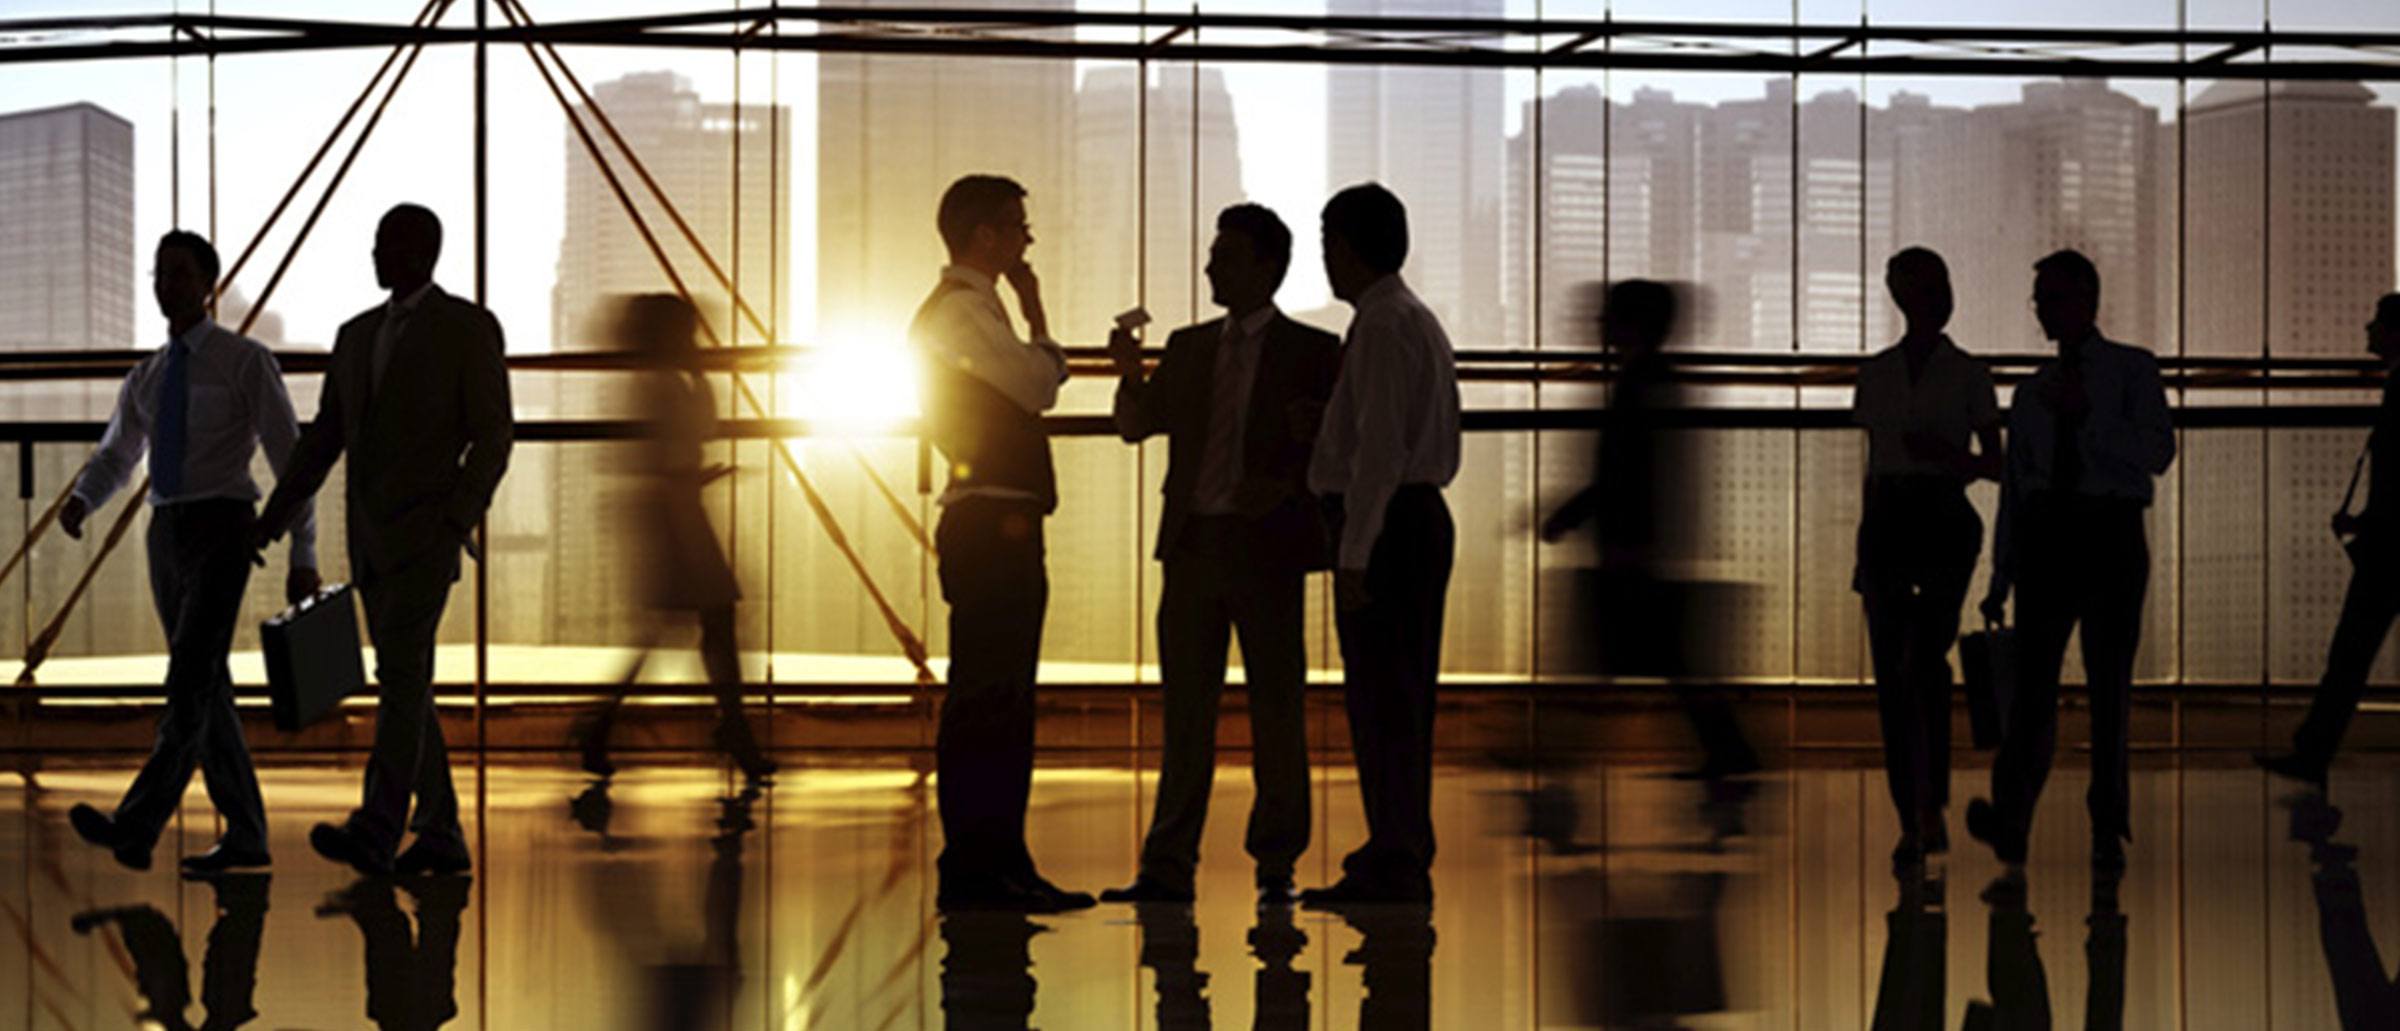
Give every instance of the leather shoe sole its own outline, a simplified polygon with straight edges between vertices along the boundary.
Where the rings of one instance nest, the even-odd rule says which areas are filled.
[[[267,851],[232,849],[219,845],[202,853],[185,857],[180,862],[182,873],[193,876],[206,876],[238,869],[262,868],[271,865],[271,857]]]
[[[394,872],[391,860],[376,853],[347,828],[329,823],[319,823],[311,829],[309,840],[313,849],[328,860],[350,866],[359,873],[369,876],[385,876]]]
[[[1140,879],[1130,886],[1103,890],[1098,901],[1112,903],[1178,903],[1189,904],[1195,900],[1195,893],[1189,890],[1179,890],[1145,879]]]
[[[398,856],[393,867],[396,873],[406,875],[453,875],[468,872],[471,868],[471,856],[465,851],[428,845],[421,839]]]

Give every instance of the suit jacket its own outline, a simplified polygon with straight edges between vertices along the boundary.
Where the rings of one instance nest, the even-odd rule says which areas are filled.
[[[1292,401],[1307,400],[1322,404],[1330,397],[1338,369],[1340,341],[1332,334],[1300,324],[1279,313],[1264,328],[1249,399],[1243,443],[1244,495],[1256,499],[1243,514],[1255,534],[1250,552],[1271,568],[1328,569],[1330,556],[1320,508],[1305,488],[1311,443],[1294,438],[1286,412]],[[1215,391],[1215,367],[1225,321],[1221,318],[1178,330],[1170,336],[1163,359],[1145,383],[1122,383],[1117,425],[1129,444],[1161,432],[1169,434],[1169,460],[1156,556],[1163,561],[1172,554],[1191,518]]]
[[[490,502],[505,469],[513,439],[513,420],[501,327],[487,310],[434,287],[428,290],[392,347],[380,391],[372,388],[373,349],[388,306],[380,304],[346,322],[339,330],[316,418],[302,433],[268,508],[279,511],[288,491],[295,500],[313,495],[343,452],[349,455],[346,489],[348,545],[354,578],[363,584],[421,562],[439,562],[456,577],[460,550]]]

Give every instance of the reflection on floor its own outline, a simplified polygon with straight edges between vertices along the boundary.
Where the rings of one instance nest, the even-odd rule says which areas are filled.
[[[1233,765],[1218,783],[1196,907],[1104,908],[1060,917],[940,916],[929,871],[938,839],[928,784],[911,754],[784,755],[787,770],[768,791],[745,796],[713,765],[634,766],[604,789],[568,769],[513,761],[460,770],[479,867],[471,879],[360,882],[309,853],[305,829],[348,806],[360,758],[264,771],[279,863],[272,875],[202,884],[177,880],[169,857],[207,845],[214,820],[197,786],[153,873],[130,874],[75,840],[63,817],[75,801],[113,802],[132,759],[47,768],[37,791],[0,783],[0,1027],[527,1028],[1444,1028],[1611,1027],[1954,1028],[1986,1009],[2000,1026],[2299,1028],[2394,1027],[2394,987],[2373,943],[2400,943],[2400,767],[2372,759],[2343,767],[2327,805],[2293,803],[2259,775],[2204,756],[2151,755],[2137,772],[2132,869],[2117,891],[2096,890],[2086,867],[2081,770],[2061,768],[2040,818],[2026,900],[1991,906],[1977,896],[1997,868],[1965,836],[1929,886],[1895,881],[1887,858],[1896,830],[1872,754],[1844,754],[1718,792],[1661,777],[1664,766],[1603,765],[1574,771],[1542,806],[1572,805],[1573,830],[1544,842],[1524,835],[1530,775],[1461,762],[1439,771],[1436,905],[1334,914],[1254,909],[1241,837],[1249,780]],[[1089,890],[1129,880],[1153,778],[1126,765],[1046,765],[1031,820],[1036,855],[1059,883]],[[1351,772],[1334,765],[1318,771],[1320,825],[1301,880],[1321,884],[1361,830]]]

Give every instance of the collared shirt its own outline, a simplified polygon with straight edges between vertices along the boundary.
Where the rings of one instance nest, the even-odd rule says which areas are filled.
[[[1239,510],[1238,494],[1245,475],[1243,464],[1248,411],[1263,341],[1261,335],[1279,312],[1271,302],[1238,321],[1229,317],[1223,321],[1223,333],[1215,357],[1207,428],[1193,498],[1195,512],[1205,515],[1233,514]]]
[[[1068,373],[1063,349],[1046,336],[1027,341],[1019,337],[1001,300],[992,277],[974,268],[953,264],[941,270],[944,280],[962,285],[925,310],[910,331],[911,341],[920,351],[986,383],[1029,413],[1039,414],[1053,408]],[[1039,501],[1027,492],[1001,487],[955,485],[944,491],[939,501],[946,506],[968,496]]]
[[[379,325],[372,357],[370,393],[379,389],[400,337],[405,331],[407,323],[423,300],[435,285],[429,280],[406,296],[395,294],[387,300],[384,319]]]
[[[1336,563],[1343,570],[1365,570],[1383,525],[1386,505],[1403,485],[1446,486],[1454,478],[1460,463],[1460,402],[1453,347],[1437,319],[1395,272],[1362,290],[1344,342],[1341,370],[1328,403],[1308,471],[1308,485],[1317,495],[1342,495],[1344,516]]]
[[[2033,494],[2054,490],[2148,505],[2154,497],[2153,477],[2166,472],[2177,452],[2174,428],[2156,358],[2146,350],[2109,341],[2095,332],[2073,347],[2088,407],[2070,442],[2061,440],[2061,420],[2047,399],[2064,375],[2065,357],[2051,359],[2015,389],[2009,413],[2006,470],[1994,539],[1996,571],[2013,576],[2016,509]],[[2072,483],[2059,483],[2062,443],[2074,447]]]
[[[1972,453],[1969,445],[1975,432],[2001,422],[1994,383],[1987,368],[1944,336],[1932,345],[1912,380],[1905,348],[1898,343],[1877,354],[1860,368],[1854,399],[1853,421],[1867,431],[1869,442],[1868,476],[1919,475],[1964,478],[1941,457],[1913,454],[1907,440],[1914,434],[1929,435],[1961,454]]]
[[[262,344],[223,329],[205,317],[177,339],[188,349],[186,435],[181,491],[170,496],[157,489],[155,467],[149,501],[155,507],[203,499],[259,500],[261,493],[249,473],[254,449],[263,445],[272,467],[281,474],[300,430],[275,358]],[[95,512],[126,484],[147,452],[156,461],[148,446],[159,409],[167,347],[162,347],[138,363],[125,379],[103,439],[79,475],[73,493]],[[292,561],[301,567],[315,567],[313,512],[305,506],[293,530]]]

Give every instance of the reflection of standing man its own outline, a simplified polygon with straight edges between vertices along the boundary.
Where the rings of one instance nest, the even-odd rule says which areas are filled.
[[[2260,763],[2272,772],[2322,786],[2344,733],[2361,700],[2367,676],[2396,616],[2400,616],[2400,377],[2387,379],[2375,424],[2362,460],[2372,462],[2366,510],[2354,516],[2349,512],[2350,497],[2333,518],[2333,532],[2344,541],[2353,563],[2352,575],[2321,680],[2304,723],[2295,731],[2291,753],[2261,758]],[[2368,350],[2384,362],[2388,373],[2400,368],[2400,292],[2381,297],[2368,328]]]
[[[924,362],[926,436],[942,452],[950,471],[936,539],[942,596],[949,606],[951,657],[936,746],[938,805],[944,832],[939,900],[944,908],[978,907],[1053,911],[1093,905],[1090,894],[1061,890],[1039,875],[1025,843],[1024,827],[1034,760],[1035,690],[1048,590],[1042,524],[1058,502],[1050,446],[1040,413],[1052,407],[1067,373],[1063,351],[1050,338],[1037,278],[1024,256],[1033,241],[1020,184],[1006,178],[973,174],[951,184],[941,199],[936,223],[952,259],[913,322],[909,337]],[[1015,291],[1030,340],[1019,338],[996,289],[1004,277]]]
[[[1334,295],[1355,307],[1335,384],[1308,471],[1309,489],[1336,501],[1342,513],[1335,580],[1346,705],[1369,839],[1345,858],[1339,883],[1302,894],[1309,905],[1430,901],[1434,837],[1430,814],[1432,730],[1447,589],[1456,533],[1442,491],[1458,471],[1460,451],[1459,399],[1453,350],[1442,325],[1398,275],[1410,249],[1406,213],[1400,199],[1372,182],[1344,189],[1329,200],[1322,213],[1323,258]]]
[[[437,630],[460,560],[502,477],[512,445],[513,426],[501,328],[486,309],[444,291],[431,281],[443,237],[439,219],[425,207],[402,203],[385,214],[378,226],[373,254],[378,283],[391,292],[388,300],[342,325],[324,381],[319,413],[295,447],[294,460],[259,518],[258,541],[273,541],[345,453],[348,548],[375,650],[379,692],[375,744],[365,775],[361,803],[342,824],[321,823],[311,830],[311,844],[321,855],[366,873],[461,873],[471,865],[431,686]],[[403,832],[415,831],[416,842],[394,859]]]
[[[1165,736],[1155,808],[1135,885],[1103,893],[1106,902],[1189,902],[1215,768],[1218,714],[1232,630],[1240,630],[1257,791],[1246,838],[1263,901],[1289,903],[1296,860],[1308,845],[1310,812],[1305,715],[1304,579],[1308,570],[1324,566],[1317,510],[1303,483],[1314,424],[1295,425],[1291,412],[1319,410],[1330,393],[1339,353],[1336,337],[1285,318],[1271,300],[1289,265],[1291,233],[1270,209],[1247,203],[1223,210],[1206,269],[1215,299],[1228,315],[1175,332],[1155,373],[1145,380],[1136,341],[1123,329],[1110,338],[1121,379],[1114,419],[1128,443],[1169,433],[1170,453],[1157,551],[1164,570],[1158,625],[1165,700]]]
[[[2038,261],[2032,300],[2042,328],[2059,353],[2016,389],[2010,412],[2007,460],[1995,539],[1995,571],[1982,611],[1997,622],[2012,584],[2021,588],[2018,626],[2022,648],[2017,693],[1995,761],[1992,801],[1976,798],[1966,814],[1969,833],[1991,846],[2012,879],[2021,877],[2034,810],[2053,761],[2056,744],[2058,682],[2068,638],[2080,626],[2091,713],[2092,780],[2088,795],[2095,871],[2110,875],[2124,870],[2124,842],[2129,835],[2128,732],[2130,685],[2149,570],[2144,514],[2153,497],[2153,478],[2167,470],[2176,452],[2175,436],[2156,360],[2149,352],[2105,339],[2096,327],[2101,281],[2086,257],[2065,249]]]
[[[2003,459],[1996,391],[1988,370],[1942,333],[1954,306],[1947,265],[1934,251],[1912,246],[1887,261],[1886,283],[1908,326],[1901,340],[1870,359],[1859,372],[1853,415],[1869,439],[1868,466],[1853,588],[1861,595],[1868,623],[1889,788],[1903,833],[1892,855],[1896,868],[1914,867],[1926,856],[1948,850],[1944,811],[1949,800],[1952,673],[1948,659],[1982,542],[1982,522],[1965,494],[1969,482],[2001,476]]]
[[[270,863],[263,801],[234,701],[227,658],[250,573],[253,504],[259,492],[249,473],[254,452],[263,445],[272,464],[286,473],[298,428],[276,359],[265,347],[212,322],[206,308],[220,271],[218,254],[207,239],[181,229],[162,236],[155,255],[153,293],[169,325],[171,340],[128,373],[107,430],[59,515],[63,532],[80,539],[85,519],[127,483],[147,449],[150,468],[148,554],[153,599],[168,643],[167,704],[151,754],[113,815],[79,802],[69,821],[84,840],[110,849],[121,865],[147,870],[154,844],[181,801],[196,765],[226,825],[226,835],[208,851],[182,860],[186,873],[209,874]],[[317,589],[313,520],[303,511],[292,547],[286,595],[296,601]]]

